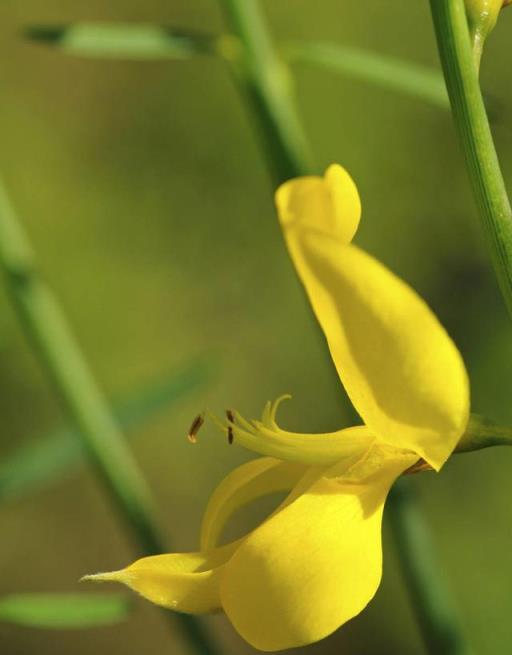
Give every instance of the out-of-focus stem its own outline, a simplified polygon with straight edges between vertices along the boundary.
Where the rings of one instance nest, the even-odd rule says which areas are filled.
[[[259,129],[259,133],[276,186],[288,178],[310,174],[314,168],[310,148],[295,106],[292,89],[292,79],[287,65],[279,56],[270,37],[258,0],[221,0],[221,4],[234,33],[238,38],[242,51],[233,61],[234,70],[237,74],[238,82],[244,93],[253,122]]]
[[[0,181],[0,267],[3,271],[8,292],[21,324],[45,372],[57,391],[69,416],[77,427],[83,446],[102,481],[110,497],[144,554],[165,552],[166,548],[155,521],[149,492],[141,474],[71,332],[63,312],[49,286],[38,272],[31,249],[3,186]],[[215,651],[202,626],[192,616],[176,615],[185,637],[198,655],[214,655]]]
[[[462,633],[456,613],[436,561],[428,527],[407,480],[399,480],[392,489],[387,507],[386,514],[391,524],[403,574],[425,645],[431,655],[472,655]]]

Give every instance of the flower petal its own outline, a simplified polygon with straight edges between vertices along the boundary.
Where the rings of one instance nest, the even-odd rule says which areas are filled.
[[[367,485],[357,477],[358,464],[352,468],[348,480],[336,476],[339,465],[334,466],[329,477],[317,478],[308,491],[290,503],[246,537],[225,567],[220,584],[220,596],[224,610],[241,636],[257,649],[272,651],[305,645],[325,637],[362,610],[374,594],[380,582],[382,566],[381,543],[381,521],[384,502],[390,486],[396,477],[415,461],[415,455],[396,453],[387,460],[377,456],[378,472]],[[363,464],[364,476],[375,473],[374,467]]]
[[[312,176],[302,177],[290,180],[281,185],[276,193],[276,202],[281,220],[284,226],[292,227],[296,224],[331,235],[343,242],[349,243],[357,230],[361,213],[361,204],[356,185],[346,170],[337,164],[333,164],[328,168],[324,177]]]
[[[322,233],[312,227],[314,217],[290,224],[281,211],[281,219],[290,254],[323,330],[339,375],[354,405],[374,435],[398,447],[413,450],[438,470],[452,451],[465,428],[469,412],[469,389],[466,371],[458,350],[431,310],[413,290],[378,261],[355,246],[345,244],[336,231],[329,235],[325,232],[323,216],[320,217]]]
[[[228,474],[215,490],[209,500],[202,522],[200,546],[201,550],[207,551],[215,547],[224,527],[231,516],[241,507],[256,499],[272,493],[289,490],[295,485],[305,472],[305,465],[288,462],[284,462],[271,458],[259,458],[241,465]]]
[[[219,581],[224,566],[238,546],[239,542],[234,542],[207,553],[165,554],[141,558],[122,570],[85,576],[83,580],[120,582],[126,585],[153,603],[178,611],[195,614],[214,611],[220,608],[219,593]]]

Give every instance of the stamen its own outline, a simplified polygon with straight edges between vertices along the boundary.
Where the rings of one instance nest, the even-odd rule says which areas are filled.
[[[268,400],[265,404],[262,414],[261,421],[265,426],[271,428],[275,426],[272,423],[271,413],[272,411],[273,406],[273,402],[269,401]]]
[[[241,426],[242,428],[250,433],[254,432],[256,428],[253,421],[249,421],[244,418],[240,413],[235,410],[232,410],[232,414],[234,418],[234,424],[237,428]]]
[[[233,427],[232,425],[234,422],[234,416],[232,410],[227,409],[229,410],[226,410],[226,415],[228,422],[228,442],[230,446],[233,443],[234,439]]]
[[[368,429],[363,426],[349,428],[332,433],[322,434],[304,434],[288,432],[281,429],[276,425],[274,429],[257,420],[247,421],[236,410],[230,410],[234,421],[222,426],[225,434],[229,436],[230,426],[237,443],[255,452],[287,461],[320,466],[333,464],[338,461],[358,453],[365,452],[374,439]],[[276,403],[273,403],[265,417],[271,421],[275,418]]]
[[[292,399],[292,394],[282,394],[272,403],[270,413],[270,418],[271,424],[277,428],[276,417],[277,411],[279,407],[283,401]]]
[[[374,437],[366,426],[358,426],[323,434],[297,433],[282,430],[274,420],[279,404],[289,396],[283,396],[265,406],[262,420],[247,420],[235,409],[225,410],[224,420],[208,412],[210,418],[227,438],[229,444],[236,443],[258,454],[290,462],[312,466],[329,466],[347,458],[362,455],[374,441]]]
[[[189,429],[187,437],[190,443],[194,444],[197,443],[197,434],[204,422],[204,414],[199,414],[194,420],[191,425]]]

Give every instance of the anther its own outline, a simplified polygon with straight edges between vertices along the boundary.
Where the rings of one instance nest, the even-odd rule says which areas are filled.
[[[189,429],[187,437],[190,443],[197,444],[197,434],[204,422],[204,414],[199,414],[194,420],[191,425]]]
[[[234,416],[232,411],[230,410],[226,410],[226,415],[228,422],[228,442],[231,446],[234,440],[234,435],[233,430],[232,423],[234,423]]]

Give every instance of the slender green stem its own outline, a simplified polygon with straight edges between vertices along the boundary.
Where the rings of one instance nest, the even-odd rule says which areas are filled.
[[[471,414],[466,430],[460,439],[455,449],[453,454],[467,453],[498,446],[512,446],[512,427],[508,426],[499,425],[480,415]],[[422,458],[411,467],[404,472],[404,476],[424,471],[433,471],[432,467]]]
[[[145,554],[150,554],[165,551],[164,542],[156,526],[149,491],[114,419],[90,372],[57,301],[48,285],[38,273],[30,247],[2,185],[0,183],[0,265],[5,277],[8,293],[28,338],[78,430],[84,447],[109,493],[110,497]],[[198,654],[214,654],[210,640],[199,623],[189,616],[177,615],[185,636]]]
[[[309,145],[300,121],[293,98],[292,87],[292,78],[286,64],[278,55],[270,37],[259,4],[258,0],[220,0],[227,18],[242,47],[241,58],[236,57],[233,62],[233,68],[237,75],[239,85],[244,92],[253,123],[258,127],[267,157],[269,168],[272,172],[276,185],[291,177],[310,174],[314,166]]]
[[[494,144],[478,79],[478,74],[472,49],[464,4],[464,0],[430,0],[431,8],[441,61],[443,68],[455,124],[462,147],[474,196],[489,244],[495,272],[509,312],[512,317],[512,212]]]
[[[386,513],[389,518],[408,590],[424,641],[429,653],[433,655],[470,655],[470,650],[460,629],[458,618],[450,600],[450,595],[444,584],[436,562],[428,528],[424,520],[416,499],[407,481],[399,480],[394,486],[390,495]]]
[[[313,64],[355,79],[369,82],[376,87],[392,90],[426,102],[441,109],[449,109],[449,102],[442,74],[438,70],[395,57],[365,49],[327,41],[308,41],[288,41],[281,47],[283,54],[290,63]]]
[[[456,447],[455,453],[463,453],[470,452],[496,446],[512,446],[512,427],[498,424],[480,415],[472,414],[465,432]]]

